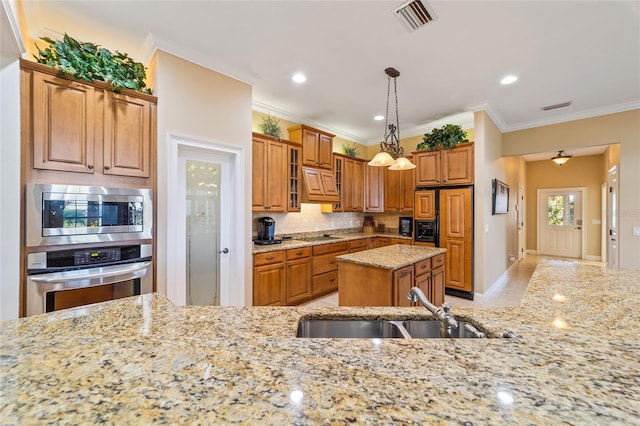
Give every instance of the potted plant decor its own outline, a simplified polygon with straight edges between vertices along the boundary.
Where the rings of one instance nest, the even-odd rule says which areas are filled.
[[[468,142],[467,136],[467,132],[463,130],[461,125],[447,124],[440,128],[435,128],[429,133],[425,134],[422,142],[417,145],[417,150],[434,150],[439,146],[445,149],[453,149],[458,143]]]
[[[279,138],[281,137],[282,131],[279,124],[279,120],[269,114],[267,116],[263,116],[261,121],[258,125],[259,130],[264,134]]]
[[[351,145],[342,145],[342,153],[350,157],[357,158],[359,154],[359,151],[356,144],[354,143]]]
[[[119,92],[123,89],[129,89],[149,94],[153,93],[145,84],[146,73],[145,67],[141,63],[137,62],[126,53],[117,52],[113,53],[105,48],[90,42],[80,42],[65,34],[62,40],[56,40],[46,37],[39,38],[50,45],[43,50],[36,44],[39,54],[34,56],[38,63],[46,65],[58,70],[61,77],[71,76],[77,79],[82,79],[90,82],[96,80],[110,83],[114,92]]]

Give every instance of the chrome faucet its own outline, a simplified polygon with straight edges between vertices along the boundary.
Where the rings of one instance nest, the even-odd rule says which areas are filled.
[[[407,297],[411,302],[418,302],[418,301],[436,317],[440,322],[441,326],[441,337],[452,337],[452,330],[459,328],[458,327],[458,323],[451,311],[451,305],[444,303],[441,308],[432,304],[418,287],[412,287]]]

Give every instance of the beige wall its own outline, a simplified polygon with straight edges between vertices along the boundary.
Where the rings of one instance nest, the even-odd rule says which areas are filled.
[[[583,232],[586,232],[587,245],[585,254],[591,258],[599,258],[601,254],[601,224],[593,224],[594,220],[601,221],[601,186],[603,182],[603,177],[600,171],[605,163],[604,155],[574,157],[561,167],[549,160],[536,161],[527,163],[527,217],[530,218],[527,228],[527,250],[537,250],[537,190],[542,189],[587,187],[587,217],[583,217]]]
[[[218,143],[240,148],[245,150],[245,164],[240,164],[244,175],[244,190],[235,195],[244,198],[244,211],[241,219],[243,230],[233,230],[243,234],[244,247],[237,249],[243,256],[245,295],[245,303],[251,305],[252,270],[251,245],[251,197],[252,189],[251,168],[251,114],[252,92],[250,86],[162,51],[158,51],[150,67],[150,79],[153,83],[154,93],[158,98],[158,194],[156,202],[157,210],[157,277],[158,291],[166,294],[166,264],[173,260],[167,258],[166,237],[168,226],[166,212],[171,206],[167,206],[167,180],[174,178],[167,175],[167,142],[169,134],[178,135],[205,142]],[[238,280],[242,277],[233,277]]]
[[[619,248],[620,252],[619,265],[623,268],[640,269],[640,237],[632,236],[632,228],[640,226],[640,191],[637,186],[640,181],[640,109],[624,112],[507,133],[503,134],[503,155],[519,155],[530,153],[550,151],[600,145],[619,144],[619,154],[613,151],[610,160],[619,157]]]
[[[350,140],[337,136],[333,140],[333,146],[332,151],[338,153],[342,153],[342,145],[352,146],[355,143],[358,150],[358,158],[367,159],[368,147]],[[286,120],[285,120],[272,114],[271,115],[277,119],[282,130],[282,134],[281,138],[289,140],[290,138],[289,133],[287,129],[300,124]],[[253,110],[252,115],[252,131],[260,133],[259,126],[262,120],[262,118],[268,114]]]
[[[494,123],[483,110],[474,114],[475,187],[474,192],[474,288],[476,293],[484,294],[497,282],[511,265],[510,256],[517,258],[517,214],[515,208],[518,186],[526,186],[525,161],[518,157],[502,157],[502,134]],[[510,186],[509,214],[492,215],[492,179],[497,179]]]

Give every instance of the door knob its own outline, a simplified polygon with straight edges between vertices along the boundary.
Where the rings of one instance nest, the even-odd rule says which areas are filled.
[[[582,228],[578,226],[578,227],[575,228],[578,230],[580,230]]]
[[[224,248],[224,249],[219,251],[218,253],[221,254],[225,254],[229,253],[229,249],[228,248]]]

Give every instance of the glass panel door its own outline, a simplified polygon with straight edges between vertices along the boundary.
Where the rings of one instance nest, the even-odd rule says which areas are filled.
[[[186,160],[186,275],[187,305],[220,305],[220,265],[218,261],[218,253],[220,249],[220,187],[221,165],[214,163],[190,160]]]

